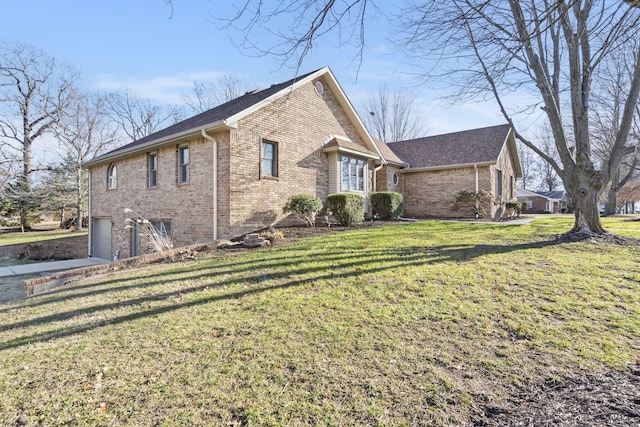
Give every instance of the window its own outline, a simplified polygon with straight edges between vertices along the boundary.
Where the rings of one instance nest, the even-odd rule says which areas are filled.
[[[153,188],[157,186],[157,153],[149,153],[148,158],[148,187]]]
[[[262,143],[261,166],[261,176],[266,177],[278,177],[277,168],[277,143],[263,140]]]
[[[392,181],[394,185],[398,185],[399,183],[399,176],[397,172],[394,172],[392,176]]]
[[[498,170],[496,170],[496,196],[501,196],[502,194],[502,171]]]
[[[189,177],[189,146],[178,147],[178,184],[183,184],[188,183]]]
[[[365,162],[364,160],[342,155],[341,158],[341,191],[355,191],[364,192],[364,176]]]
[[[170,237],[171,233],[171,221],[169,220],[159,220],[157,221],[154,220],[150,221],[152,226],[153,226],[160,236],[165,237]]]
[[[108,169],[108,175],[107,188],[110,189],[116,189],[117,187],[117,169],[115,164],[111,164]]]

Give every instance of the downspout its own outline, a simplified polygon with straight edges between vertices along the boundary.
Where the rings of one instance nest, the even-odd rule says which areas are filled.
[[[474,164],[475,180],[475,195],[476,193],[475,202],[476,218],[478,218],[479,204],[479,200],[478,196],[479,190],[479,177],[478,166],[475,162]]]
[[[213,157],[213,240],[214,242],[218,240],[218,226],[217,222],[218,212],[218,190],[217,177],[218,173],[217,156],[217,140],[206,133],[206,129],[202,129],[201,132],[202,136],[207,140],[211,141],[213,145],[213,149],[212,153]]]
[[[376,192],[377,190],[377,171],[379,171],[383,166],[383,164],[380,165],[374,168],[373,174],[374,172],[373,181],[373,192]]]
[[[93,234],[92,217],[92,175],[90,170],[88,170],[88,225],[87,223],[88,231],[88,246],[87,251],[88,249],[87,256],[89,257],[93,256],[93,248],[92,244],[93,240],[92,232]],[[78,218],[78,222],[82,220],[81,218]]]

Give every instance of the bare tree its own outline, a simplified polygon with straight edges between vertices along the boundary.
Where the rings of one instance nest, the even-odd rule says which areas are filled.
[[[364,113],[361,115],[366,126],[373,136],[382,141],[387,143],[416,138],[425,136],[427,132],[423,119],[415,113],[413,109],[415,100],[407,94],[397,91],[390,93],[384,86],[376,92],[370,94],[363,108]]]
[[[179,109],[170,106],[168,107],[153,103],[151,100],[137,97],[129,89],[117,92],[112,92],[104,95],[104,104],[108,115],[117,125],[120,131],[128,138],[135,141],[151,134],[165,126],[173,124],[177,122],[182,118],[182,114]]]
[[[23,168],[19,176],[20,184],[19,189],[29,194],[32,190],[32,180],[31,175],[34,170],[32,163],[33,158],[32,149],[34,142],[53,130],[69,103],[70,89],[78,74],[57,65],[56,61],[37,48],[20,44],[11,45],[3,44],[0,48],[0,109],[0,141],[3,150],[17,151]],[[29,213],[25,210],[20,210],[22,229],[29,228]]]
[[[236,98],[247,92],[250,88],[250,84],[236,75],[226,73],[219,76],[215,82],[194,81],[193,86],[192,93],[183,96],[185,103],[192,113],[197,114],[206,111]]]
[[[522,171],[522,177],[520,181],[521,188],[525,190],[533,188],[537,175],[538,163],[538,156],[534,152],[521,142],[517,140],[517,148],[520,160]]]
[[[71,181],[70,186],[73,190],[72,204],[76,211],[76,230],[82,230],[83,211],[88,195],[88,184],[87,173],[82,166],[84,162],[102,153],[116,141],[117,131],[109,122],[104,98],[75,92],[72,101],[66,110],[56,129],[55,135],[65,149],[65,155],[62,169],[67,173]]]
[[[615,143],[624,107],[625,98],[630,89],[627,76],[632,72],[633,63],[629,60],[633,57],[633,51],[628,48],[618,50],[612,54],[612,60],[598,70],[599,84],[594,89],[591,101],[592,108],[590,112],[593,126],[592,134],[594,149],[594,158],[603,164]],[[623,158],[621,165],[615,173],[606,191],[604,215],[614,215],[618,210],[617,191],[639,175],[638,167],[640,162],[637,149]],[[638,147],[638,127],[640,123],[640,109],[636,107],[632,125],[635,129],[630,133],[634,145]]]
[[[560,186],[561,181],[552,164],[544,159],[540,159],[536,164],[536,171],[539,181],[538,187],[543,191],[555,191]],[[549,126],[545,125],[538,129],[536,147],[548,157],[558,162],[558,155],[555,144],[553,142],[553,135]],[[572,151],[573,147],[570,147],[570,151]]]
[[[619,189],[618,196],[619,201],[617,207],[617,212],[626,213],[635,213],[635,206],[636,202],[640,201],[640,182],[628,182],[623,186]]]
[[[570,233],[589,235],[606,233],[600,221],[598,201],[601,192],[610,184],[625,157],[636,149],[627,144],[634,111],[640,91],[640,46],[636,42],[640,37],[640,9],[635,9],[625,3],[602,0],[510,0],[489,2],[484,0],[456,0],[446,1],[428,0],[419,3],[407,2],[394,28],[405,30],[400,46],[414,57],[414,61],[426,60],[425,77],[432,79],[445,76],[447,81],[459,88],[455,96],[467,98],[493,96],[506,120],[513,126],[516,137],[551,165],[561,179],[575,207],[575,223]],[[364,30],[368,15],[375,6],[372,0],[321,3],[308,0],[290,0],[274,4],[246,1],[231,22],[244,24],[245,34],[266,23],[273,25],[285,14],[293,15],[294,32],[280,31],[285,48],[280,50],[287,58],[300,61],[320,36],[332,34],[359,34],[358,52],[364,48]],[[622,113],[614,143],[601,166],[594,163],[590,121],[590,98],[598,68],[609,61],[611,53],[627,45],[632,45],[632,69],[627,77],[629,91],[624,98]],[[530,113],[540,107],[551,129],[559,161],[550,157],[529,140],[516,124],[518,113]],[[526,94],[527,105],[507,104],[507,95],[515,92]]]

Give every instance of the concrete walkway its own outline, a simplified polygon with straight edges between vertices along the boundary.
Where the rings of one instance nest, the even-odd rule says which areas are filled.
[[[109,260],[93,257],[76,259],[56,261],[16,265],[12,266],[0,267],[0,278],[21,275],[39,274],[49,272],[66,270],[108,263]]]

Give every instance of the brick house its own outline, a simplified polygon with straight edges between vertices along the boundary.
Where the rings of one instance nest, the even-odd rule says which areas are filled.
[[[563,191],[550,191],[546,192],[538,191],[535,192],[518,188],[517,193],[517,198],[519,202],[526,203],[527,207],[524,211],[526,213],[551,213],[555,214],[560,213],[567,213],[568,207],[567,194]]]
[[[291,195],[303,193],[315,195],[324,201],[329,194],[340,192],[355,192],[367,198],[375,187],[374,170],[386,162],[329,68],[324,68],[260,91],[252,92],[91,160],[84,165],[90,171],[89,232],[90,255],[111,259],[117,254],[122,258],[142,253],[137,230],[126,228],[126,219],[146,218],[162,231],[170,234],[175,246],[233,238],[270,225],[284,223],[282,208]]]
[[[404,216],[421,218],[432,217],[475,217],[474,206],[455,210],[453,208],[456,197],[461,191],[476,193],[485,192],[489,194],[483,210],[489,218],[502,218],[506,203],[516,201],[516,179],[523,175],[516,147],[514,134],[509,124],[501,125],[390,143],[385,146],[395,155],[387,156],[387,162],[377,171],[378,189],[401,192],[404,196]]]

